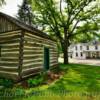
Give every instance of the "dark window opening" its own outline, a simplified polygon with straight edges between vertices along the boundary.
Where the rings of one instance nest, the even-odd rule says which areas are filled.
[[[80,50],[82,50],[82,46],[80,46]]]
[[[95,46],[96,51],[98,48],[98,46]]]
[[[87,50],[89,50],[89,46],[87,46]]]
[[[83,53],[81,52],[80,54],[82,58],[83,54]]]
[[[71,53],[70,58],[72,58],[72,54]]]
[[[76,53],[76,57],[78,57],[78,53]]]

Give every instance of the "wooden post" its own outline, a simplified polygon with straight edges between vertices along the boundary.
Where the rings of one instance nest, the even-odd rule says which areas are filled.
[[[19,66],[18,71],[20,79],[22,76],[21,77],[23,63],[23,54],[24,42],[24,31],[22,29],[21,34],[20,40],[19,51]]]

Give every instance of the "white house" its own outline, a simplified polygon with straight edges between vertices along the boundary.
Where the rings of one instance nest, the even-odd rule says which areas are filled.
[[[82,43],[72,44],[69,48],[69,57],[77,59],[100,59],[100,42],[91,42],[87,43]]]

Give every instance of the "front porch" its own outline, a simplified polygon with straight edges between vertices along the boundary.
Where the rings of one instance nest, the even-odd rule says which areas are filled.
[[[89,51],[85,52],[86,54],[86,59],[100,59],[100,51]]]

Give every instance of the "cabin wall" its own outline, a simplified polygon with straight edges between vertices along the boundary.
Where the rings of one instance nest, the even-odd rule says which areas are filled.
[[[18,72],[19,58],[19,47],[20,43],[19,40],[20,42],[21,31],[14,31],[12,32],[0,33],[0,52],[1,50],[0,55],[0,77],[4,77],[9,78],[16,79],[17,75],[18,77]]]
[[[39,71],[44,69],[44,47],[48,47],[50,51],[50,66],[54,66],[58,64],[58,59],[57,46],[55,42],[51,40],[42,38],[42,37],[37,36],[27,32],[25,32],[24,39],[24,47],[23,51],[24,49],[23,53],[24,51],[23,60],[23,64],[22,73],[23,77],[27,77],[29,74],[33,74],[34,72],[34,74],[39,72],[41,72]]]
[[[13,30],[14,32],[14,30],[18,30],[19,28],[13,23],[12,23],[5,18],[1,16],[0,17],[0,33],[7,32],[9,32]]]
[[[9,21],[4,17],[0,16],[0,77],[10,78],[15,80],[21,78],[22,75],[22,78],[30,76],[32,74],[40,73],[40,71],[44,70],[44,47],[45,47],[49,48],[50,52],[50,68],[52,68],[56,65],[58,64],[58,60],[57,47],[55,42],[49,39],[46,39],[39,36],[33,35],[32,33],[26,32],[24,31],[26,30],[20,30],[20,27],[18,27],[13,23]]]

